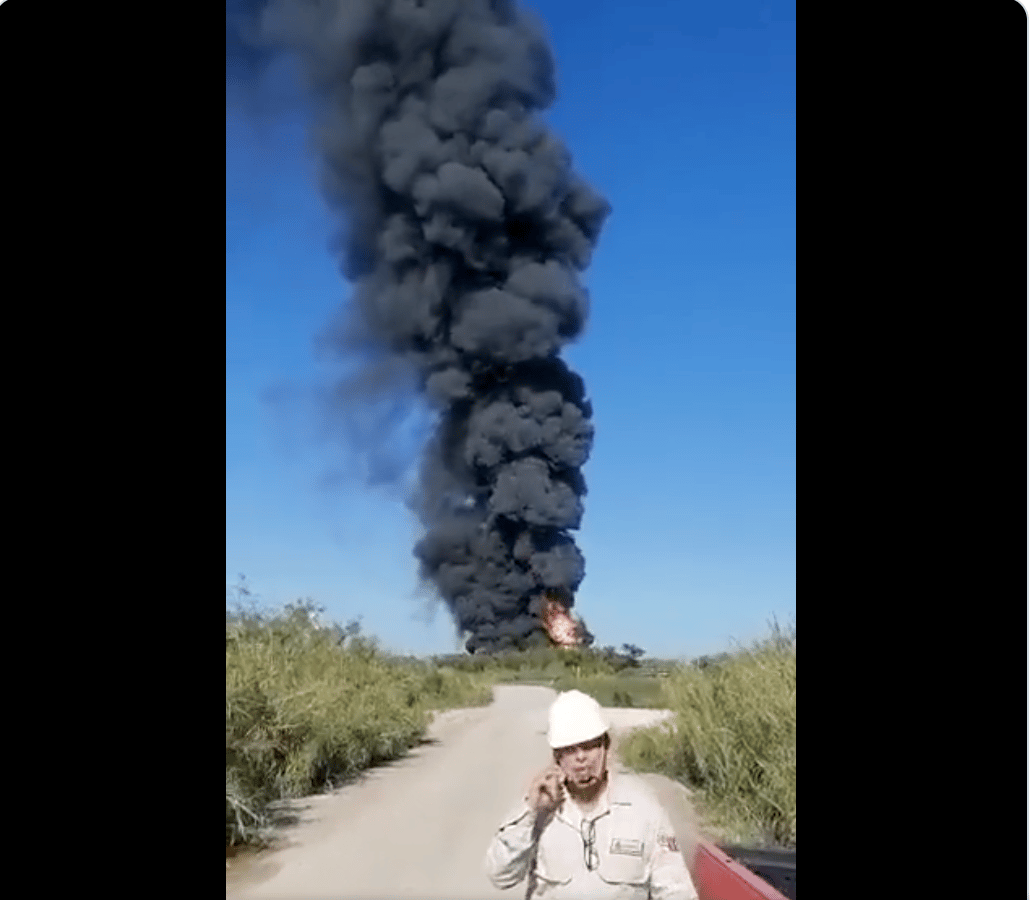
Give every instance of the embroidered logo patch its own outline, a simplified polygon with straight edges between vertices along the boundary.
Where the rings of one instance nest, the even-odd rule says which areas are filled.
[[[643,856],[643,841],[614,838],[611,843],[610,853],[617,854],[635,856]]]
[[[658,843],[660,848],[673,852],[678,852],[678,848],[676,839],[674,835],[664,834],[659,834],[658,839]]]

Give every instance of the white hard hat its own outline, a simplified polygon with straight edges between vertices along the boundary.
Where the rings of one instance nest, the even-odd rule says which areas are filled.
[[[610,728],[604,718],[600,704],[591,697],[577,690],[572,690],[559,695],[550,707],[548,740],[551,747],[555,749],[570,746],[596,738],[607,732]]]

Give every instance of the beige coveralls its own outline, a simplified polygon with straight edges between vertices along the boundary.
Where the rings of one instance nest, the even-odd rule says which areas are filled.
[[[685,864],[667,815],[642,779],[631,774],[609,772],[609,784],[597,807],[587,815],[585,824],[578,806],[567,797],[551,817],[538,819],[524,802],[501,825],[487,850],[485,872],[497,888],[512,888],[529,876],[528,898],[544,900],[696,900],[698,895]],[[589,854],[588,839],[592,836],[596,855]],[[588,855],[594,868],[587,868]]]

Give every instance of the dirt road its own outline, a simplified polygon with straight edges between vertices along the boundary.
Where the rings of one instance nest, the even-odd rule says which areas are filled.
[[[482,873],[483,858],[492,835],[506,813],[522,798],[531,776],[551,760],[546,740],[547,709],[556,693],[547,687],[503,686],[495,689],[494,703],[484,708],[449,711],[436,718],[429,732],[430,742],[412,751],[406,758],[368,772],[357,783],[291,805],[301,820],[283,833],[288,846],[258,855],[244,865],[227,870],[227,898],[234,900],[325,898],[361,898],[365,900],[480,900],[523,897],[524,885],[508,891],[496,891]],[[688,864],[693,843],[693,816],[685,790],[660,776],[646,776],[674,823]],[[624,728],[653,723],[668,714],[657,710],[607,710],[617,745]]]

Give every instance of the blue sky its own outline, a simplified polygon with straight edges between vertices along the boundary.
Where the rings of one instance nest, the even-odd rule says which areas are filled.
[[[635,643],[651,655],[688,657],[725,650],[764,634],[773,615],[784,625],[796,619],[796,123],[795,4],[772,2],[681,3],[544,0],[529,5],[546,24],[557,64],[558,100],[544,118],[573,154],[574,166],[614,207],[584,280],[591,294],[591,315],[585,334],[565,357],[584,378],[594,407],[595,443],[584,473],[589,487],[579,542],[588,568],[575,605],[600,644]],[[420,654],[453,652],[457,645],[447,609],[420,591],[412,548],[419,532],[395,485],[367,486],[360,458],[320,413],[312,395],[331,382],[339,364],[319,351],[317,339],[349,294],[328,247],[337,223],[317,192],[315,160],[307,153],[304,108],[285,102],[279,115],[258,120],[226,113],[226,579],[232,585],[240,572],[265,603],[276,605],[309,596],[341,623],[355,617],[389,649]],[[281,97],[295,96],[288,61],[268,72],[268,86]],[[413,459],[424,424],[415,411],[406,459]]]

